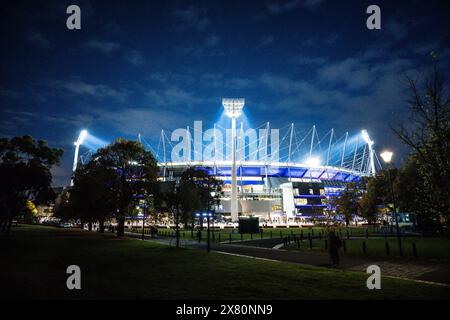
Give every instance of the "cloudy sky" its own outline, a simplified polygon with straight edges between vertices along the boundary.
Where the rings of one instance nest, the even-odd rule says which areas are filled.
[[[54,170],[54,185],[68,183],[73,151],[73,142],[82,128],[88,128],[93,135],[107,142],[121,136],[135,140],[139,132],[152,144],[157,144],[160,129],[171,130],[193,124],[193,120],[203,120],[211,126],[221,114],[221,97],[244,97],[246,101],[246,115],[256,127],[269,120],[273,127],[281,128],[293,122],[300,128],[308,128],[315,124],[321,136],[333,127],[341,134],[367,128],[375,141],[377,149],[390,148],[398,151],[397,163],[405,158],[407,152],[393,135],[389,127],[398,125],[405,116],[408,94],[403,76],[405,72],[415,77],[431,66],[430,52],[436,52],[447,74],[450,67],[450,1],[363,1],[337,0],[157,1],[30,1],[3,1],[0,23],[2,49],[0,53],[0,136],[8,137],[27,134],[66,150],[61,166]],[[382,30],[367,30],[366,25],[366,9],[371,3],[381,6]],[[75,3],[81,7],[81,30],[73,31],[66,28],[66,7]]]

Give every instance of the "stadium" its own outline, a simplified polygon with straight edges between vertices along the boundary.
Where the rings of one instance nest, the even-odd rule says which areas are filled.
[[[274,129],[268,122],[256,128],[245,127],[244,122],[237,123],[244,109],[245,99],[223,99],[224,112],[232,129],[215,124],[213,128],[203,131],[202,121],[195,121],[193,127],[180,128],[173,131],[169,137],[162,129],[157,147],[148,143],[140,134],[138,138],[157,157],[159,169],[159,180],[164,181],[174,181],[188,168],[195,168],[203,170],[223,181],[223,197],[214,211],[221,221],[236,222],[239,216],[257,216],[262,224],[306,224],[313,218],[324,218],[324,209],[333,210],[329,198],[339,194],[349,182],[359,181],[362,177],[374,175],[381,166],[373,147],[374,143],[365,129],[352,134],[346,132],[339,136],[333,128],[320,137],[316,126],[306,129],[299,129],[292,123],[281,129]]]

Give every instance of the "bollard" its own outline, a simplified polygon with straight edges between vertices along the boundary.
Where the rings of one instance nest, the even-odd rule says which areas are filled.
[[[297,238],[297,246],[299,250],[300,248],[300,242]]]
[[[253,240],[253,233],[249,234],[251,235],[251,240]]]
[[[309,244],[311,250],[312,248],[312,238],[309,238]]]
[[[270,232],[270,237],[272,240],[272,229]]]
[[[416,245],[413,241],[412,245],[413,255],[416,260],[418,258]]]
[[[365,232],[366,234],[366,239],[368,239],[369,234],[368,229],[367,227]]]
[[[232,237],[230,232],[229,237],[229,241],[231,244],[232,240]]]
[[[346,250],[346,240],[345,239],[341,242],[344,242],[342,243],[343,245],[343,250],[345,254]]]
[[[362,245],[363,253],[366,254],[366,244],[364,240],[362,243]]]
[[[263,231],[261,228],[260,233],[260,238],[263,239]]]
[[[390,251],[389,244],[386,240],[385,245],[385,247],[387,256],[391,255],[390,254]]]

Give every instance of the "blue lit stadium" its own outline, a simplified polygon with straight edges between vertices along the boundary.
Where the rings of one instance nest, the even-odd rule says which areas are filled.
[[[213,128],[203,131],[201,121],[195,121],[194,126],[176,130],[169,136],[162,130],[157,147],[151,146],[144,137],[139,136],[140,141],[156,155],[160,169],[160,180],[165,181],[175,180],[188,168],[192,167],[205,170],[216,178],[224,181],[224,196],[215,211],[226,221],[236,221],[238,215],[259,217],[262,223],[306,223],[313,217],[318,218],[323,217],[324,209],[330,206],[328,198],[342,191],[346,183],[358,181],[361,177],[373,175],[381,165],[373,148],[373,142],[365,129],[352,134],[347,132],[339,136],[333,128],[320,137],[318,129],[314,126],[308,130],[299,130],[293,123],[282,129],[273,129],[268,122],[256,128],[246,128],[242,122],[237,125],[232,123],[232,129],[224,128],[216,123]],[[233,214],[233,157],[235,157],[236,196],[237,212]],[[233,146],[233,126],[235,130],[235,146]]]

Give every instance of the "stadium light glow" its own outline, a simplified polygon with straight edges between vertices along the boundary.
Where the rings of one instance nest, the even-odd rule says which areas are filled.
[[[365,142],[369,145],[375,144],[373,143],[375,142],[371,140],[366,129],[363,129],[361,132],[363,138]]]
[[[230,99],[224,98],[222,100],[222,104],[225,110],[225,114],[232,120],[232,132],[231,136],[232,142],[231,149],[232,147],[232,172],[231,195],[231,217],[233,222],[238,221],[238,213],[237,190],[237,179],[236,156],[236,118],[241,115],[245,103],[245,99]]]
[[[235,118],[239,117],[242,113],[243,108],[245,104],[245,99],[230,99],[224,98],[223,100],[222,98],[222,103],[225,110],[225,114],[230,118]]]
[[[320,158],[316,157],[311,157],[307,159],[305,163],[310,167],[316,167],[320,166],[321,163]]]
[[[80,146],[84,141],[88,133],[85,129],[81,131],[77,140],[74,144],[76,145],[74,146]]]
[[[392,159],[393,153],[394,152],[389,151],[385,151],[380,154],[380,155],[385,163],[390,163]]]
[[[362,136],[364,140],[367,144],[369,148],[369,159],[370,170],[369,172],[371,176],[375,175],[375,169],[374,152],[373,147],[374,141],[370,139],[370,137],[366,129],[363,129],[361,132]]]
[[[80,145],[82,145],[88,133],[89,132],[85,129],[81,131],[77,140],[77,141],[74,142],[75,148],[74,158],[73,165],[73,172],[75,172],[77,167],[79,150]],[[72,177],[70,185],[73,186],[73,179]]]

